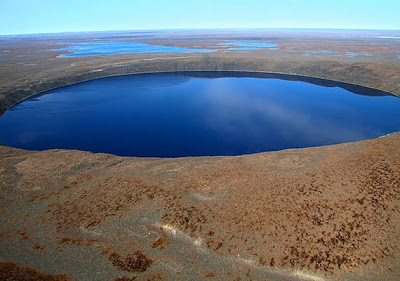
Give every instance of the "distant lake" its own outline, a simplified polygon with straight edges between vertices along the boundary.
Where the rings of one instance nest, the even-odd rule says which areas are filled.
[[[68,51],[68,53],[62,54],[61,53],[60,57],[80,57],[84,56],[105,55],[119,54],[136,53],[190,53],[197,52],[204,53],[213,52],[214,50],[209,49],[193,48],[189,48],[173,46],[159,45],[152,45],[144,43],[132,42],[104,41],[98,41],[94,42],[69,42],[63,43],[70,46],[58,48],[52,50],[57,52],[64,51]]]
[[[256,42],[236,41],[232,41],[234,42],[228,42],[217,44],[226,47],[230,47],[226,50],[236,50],[243,51],[258,50],[266,48],[272,50],[276,50],[280,49],[276,47],[279,45],[274,43]]]
[[[215,155],[234,155],[331,144],[374,138],[400,130],[400,99],[382,92],[360,87],[314,79],[299,81],[297,77],[239,73],[194,73],[181,73],[147,74],[105,78],[86,82],[49,91],[26,100],[9,109],[0,119],[0,143],[14,147],[36,150],[55,148],[76,149],[120,155],[169,157]]]

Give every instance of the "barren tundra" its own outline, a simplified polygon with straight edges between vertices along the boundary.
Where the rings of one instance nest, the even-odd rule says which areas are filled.
[[[13,280],[317,280],[400,280],[400,133],[394,133],[377,139],[314,148],[296,149],[231,157],[133,158],[66,150],[28,151],[0,145],[0,279]],[[242,33],[232,32],[221,33],[179,33],[155,34],[137,33],[2,37],[0,41],[0,105],[1,113],[18,101],[45,90],[96,78],[126,74],[178,71],[242,71],[289,74],[325,79],[375,88],[400,96],[400,41],[378,33],[361,34],[354,32],[341,37],[339,32],[311,33],[261,31]],[[130,41],[215,50],[209,53],[163,53],[121,54],[79,57],[57,57],[66,51],[52,51],[72,41],[86,40]],[[220,43],[240,41],[277,43],[279,49],[231,50]]]

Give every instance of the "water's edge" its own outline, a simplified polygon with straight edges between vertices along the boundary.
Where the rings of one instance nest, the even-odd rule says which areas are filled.
[[[23,86],[4,93],[0,94],[0,116],[8,109],[26,99],[41,93],[58,88],[93,80],[110,77],[139,74],[162,73],[180,73],[189,74],[213,72],[228,75],[236,74],[251,77],[277,78],[287,80],[296,80],[329,87],[338,86],[357,94],[360,94],[361,88],[365,92],[371,93],[379,91],[384,95],[391,95],[400,96],[400,91],[399,93],[376,87],[369,86],[362,82],[355,82],[349,83],[345,78],[345,72],[342,80],[335,76],[339,73],[329,72],[327,76],[325,71],[321,71],[321,66],[312,65],[317,68],[300,68],[296,71],[282,71],[271,69],[271,65],[258,65],[258,62],[253,61],[245,63],[226,63],[213,60],[211,64],[209,59],[193,60],[188,60],[172,58],[173,59],[162,59],[162,63],[160,63],[161,59],[149,60],[141,60],[122,65],[109,66],[99,69],[93,69],[87,72],[83,72],[72,75],[67,75]],[[326,75],[316,75],[317,73]]]

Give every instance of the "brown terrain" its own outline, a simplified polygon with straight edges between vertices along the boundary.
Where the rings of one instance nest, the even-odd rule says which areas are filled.
[[[321,280],[400,280],[400,132],[376,139],[314,148],[296,149],[229,157],[137,158],[69,150],[30,151],[0,146],[0,280]],[[99,39],[102,34],[0,37],[0,105],[1,113],[18,101],[45,90],[87,80],[115,75],[167,71],[243,71],[291,74],[326,79],[375,88],[400,96],[400,40],[364,37],[356,32],[340,38],[338,34],[263,32],[242,34],[230,32],[205,34],[173,33],[162,38],[147,34],[118,34],[101,40],[132,41],[191,47],[218,48],[214,53],[146,54],[127,54],[86,57],[57,57],[61,52],[51,52],[61,42]],[[218,43],[237,40],[278,43],[281,50],[227,51]],[[288,51],[295,49],[300,51],[315,50],[334,50],[338,53],[307,53]],[[369,52],[369,56],[347,56],[344,52]]]

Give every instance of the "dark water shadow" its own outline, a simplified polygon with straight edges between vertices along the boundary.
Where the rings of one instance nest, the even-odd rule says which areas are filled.
[[[182,74],[193,77],[213,78],[234,77],[262,78],[273,79],[279,79],[289,81],[299,81],[309,83],[320,86],[329,87],[339,87],[351,92],[355,94],[366,96],[395,96],[389,92],[384,91],[359,85],[330,80],[319,78],[310,77],[298,75],[287,74],[269,73],[254,72],[236,71],[183,71],[181,72],[173,72],[178,74]]]

